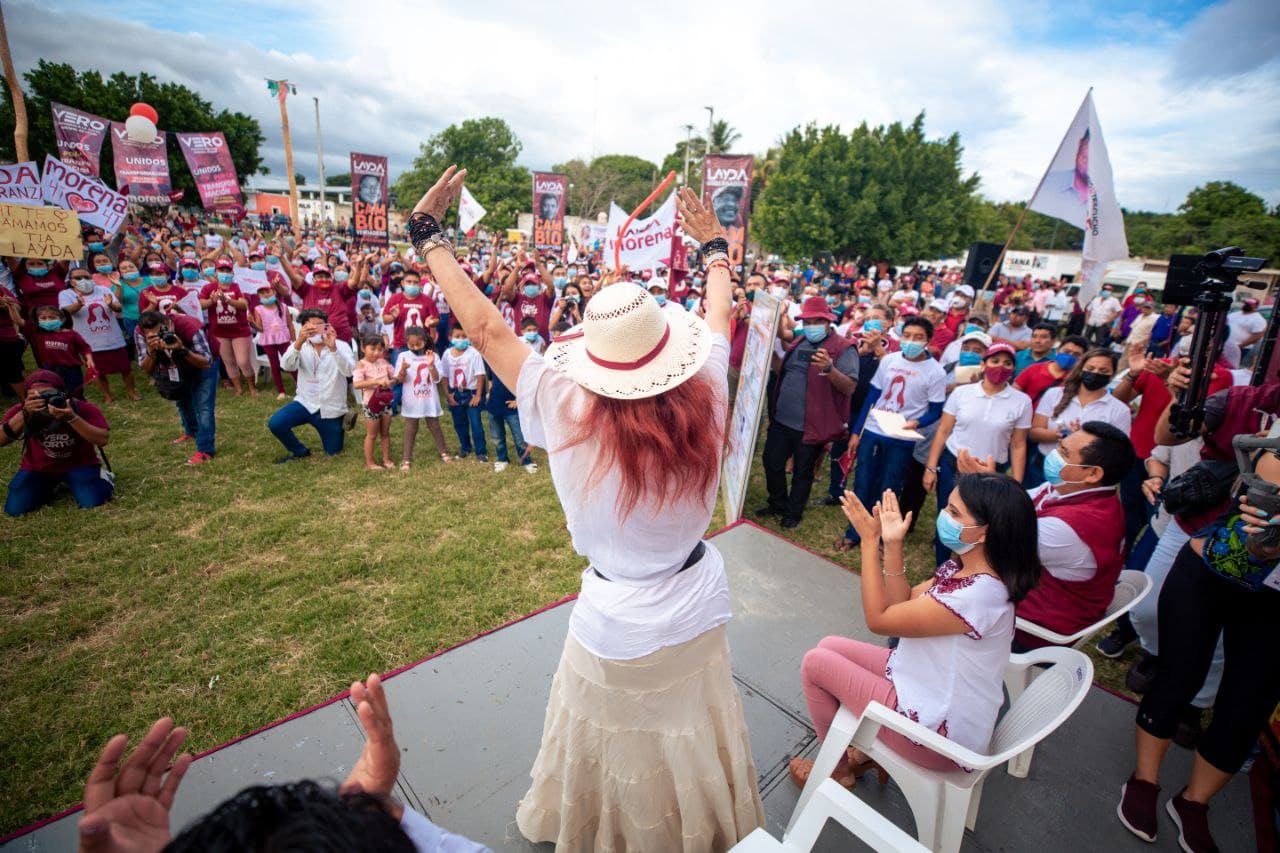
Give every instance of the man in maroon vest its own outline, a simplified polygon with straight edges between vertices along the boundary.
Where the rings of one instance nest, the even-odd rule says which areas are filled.
[[[1070,634],[1101,619],[1113,597],[1116,582],[1124,561],[1125,521],[1117,486],[1136,461],[1130,437],[1115,427],[1100,421],[1089,421],[1060,440],[1057,448],[1047,456],[1044,465],[1045,483],[1029,492],[1038,513],[1038,551],[1044,568],[1038,587],[1017,605],[1017,616],[1061,634]],[[1015,638],[1015,649],[1035,648],[1046,643],[1019,631]]]
[[[850,399],[858,380],[859,356],[851,341],[832,332],[836,318],[821,295],[806,298],[796,319],[804,323],[801,332],[785,354],[771,403],[772,415],[762,456],[769,502],[756,512],[757,516],[780,515],[782,527],[788,529],[798,526],[808,501],[816,467],[828,443],[847,436]],[[794,457],[790,491],[787,484],[786,464]]]

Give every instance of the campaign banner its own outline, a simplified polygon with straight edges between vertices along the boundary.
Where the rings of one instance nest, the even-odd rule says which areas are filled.
[[[389,244],[388,225],[388,161],[386,157],[352,152],[350,156],[350,168],[352,184],[353,216],[357,242],[368,245],[385,245]]]
[[[74,213],[63,209],[47,207],[35,207],[0,203],[0,255],[57,260],[81,260],[84,251],[80,236],[80,226]]]
[[[702,203],[713,212],[725,232],[729,247],[729,262],[736,267],[743,263],[747,238],[752,176],[754,161],[753,156],[705,155],[703,162],[703,184]]]
[[[651,217],[637,218],[627,230],[621,241],[620,263],[633,271],[639,270],[654,269],[669,262],[672,250],[672,242],[676,233],[676,211],[674,191]],[[603,256],[606,264],[612,269],[615,256],[615,244],[618,240],[618,233],[629,217],[626,211],[611,202],[609,218]]]
[[[206,133],[175,133],[179,145],[199,191],[203,207],[208,210],[229,210],[241,204],[241,194],[233,162],[223,132]]]
[[[147,144],[138,143],[129,138],[124,124],[112,121],[111,126],[112,149],[117,189],[132,200],[143,204],[164,206],[171,202],[170,194],[172,190],[166,144],[166,132],[157,130],[156,139]]]
[[[56,144],[60,159],[79,172],[94,177],[100,177],[100,161],[101,149],[111,122],[101,117],[51,101]]]
[[[600,250],[608,235],[608,225],[596,223],[582,223],[579,228],[577,241],[583,248],[588,253]]]
[[[128,198],[113,190],[97,178],[78,172],[68,164],[47,154],[41,185],[41,196],[45,203],[73,211],[83,222],[101,228],[108,234],[113,234],[119,230],[128,212]]]
[[[4,166],[0,166],[0,202],[19,205],[42,206],[43,202],[40,189],[40,176],[36,163],[32,161]]]
[[[764,410],[767,384],[782,303],[765,291],[757,291],[753,299],[737,392],[728,430],[728,447],[724,457],[721,477],[726,523],[730,524],[739,519],[746,494],[761,416]]]
[[[534,172],[532,178],[533,210],[533,244],[538,251],[550,251],[559,254],[563,252],[565,242],[564,221],[567,205],[568,175],[555,173]]]

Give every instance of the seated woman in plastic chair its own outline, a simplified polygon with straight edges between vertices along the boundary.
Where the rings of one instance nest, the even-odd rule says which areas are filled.
[[[817,734],[823,740],[841,704],[859,714],[874,700],[976,752],[987,751],[1003,699],[1003,676],[1014,631],[1016,604],[1036,585],[1040,572],[1035,531],[1035,508],[1016,480],[999,473],[961,475],[937,521],[938,536],[953,554],[929,580],[912,587],[906,577],[903,543],[913,514],[902,515],[895,493],[886,491],[870,513],[851,491],[841,500],[846,516],[861,536],[861,594],[866,625],[874,633],[901,638],[895,650],[839,636],[827,637],[804,656],[801,672],[805,696]],[[894,732],[882,731],[880,739],[894,750],[929,770],[954,769],[954,762]],[[876,766],[883,784],[885,773],[856,748],[851,748],[832,774],[844,787],[853,788],[859,775]],[[790,763],[791,778],[803,788],[814,765],[810,759],[793,758]]]

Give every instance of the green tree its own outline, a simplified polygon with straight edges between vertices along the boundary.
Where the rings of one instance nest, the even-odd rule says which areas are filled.
[[[410,169],[401,174],[394,186],[401,207],[411,208],[448,165],[455,164],[468,170],[466,185],[475,197],[488,211],[484,223],[489,229],[515,227],[518,212],[529,209],[532,195],[530,171],[515,162],[523,146],[504,119],[493,117],[464,120],[460,125],[451,125],[433,136],[423,144]]]
[[[939,141],[925,138],[923,111],[907,126],[900,123],[870,128],[864,123],[847,135],[836,126],[796,128],[783,138],[752,219],[754,231],[764,249],[792,257],[809,256],[826,249],[839,256],[906,262],[956,253],[973,240],[979,176],[963,176],[960,161],[962,150],[957,133]]]
[[[295,176],[295,181],[296,185],[301,186],[306,184],[306,178],[304,174],[296,171]]]
[[[325,186],[330,186],[351,187],[351,176],[350,172],[333,175],[326,175]]]
[[[1267,209],[1263,198],[1230,181],[1213,181],[1192,190],[1178,209],[1187,226],[1195,232],[1203,233],[1220,221],[1266,215]]]
[[[729,153],[736,142],[740,140],[742,135],[725,120],[715,120],[712,124],[710,130],[710,140],[709,153],[716,154]]]
[[[572,187],[569,196],[568,212],[573,215],[591,218],[601,212],[607,213],[610,200],[630,212],[652,191],[658,168],[654,163],[632,155],[602,155],[587,163],[579,158],[553,166],[551,170],[567,174]]]
[[[265,139],[257,120],[243,113],[218,110],[194,91],[177,83],[161,82],[153,75],[116,73],[105,79],[97,70],[77,72],[71,65],[40,60],[36,67],[26,73],[26,102],[29,124],[29,156],[41,164],[46,154],[57,155],[50,102],[54,101],[120,122],[125,120],[133,103],[143,101],[157,110],[160,130],[169,131],[168,156],[173,189],[185,191],[184,204],[199,204],[199,196],[173,132],[223,132],[240,180],[264,171],[259,151]],[[0,157],[12,162],[15,158],[13,140],[14,118],[12,99],[6,86],[0,106]],[[102,150],[101,176],[109,185],[116,186],[109,141]]]

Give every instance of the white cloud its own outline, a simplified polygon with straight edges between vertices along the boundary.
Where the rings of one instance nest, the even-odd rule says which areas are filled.
[[[244,6],[245,24],[234,9],[168,22],[146,3],[145,24],[105,18],[107,5],[37,7],[28,0],[10,8],[10,34],[20,69],[43,57],[85,68],[145,70],[189,84],[217,104],[255,114],[269,139],[263,153],[272,170],[282,172],[278,115],[262,78],[287,77],[300,85],[291,110],[297,168],[315,174],[312,94],[322,99],[327,169],[344,172],[346,150],[390,154],[393,175],[409,165],[419,142],[451,123],[484,115],[503,116],[524,143],[522,162],[534,168],[593,153],[633,153],[658,162],[684,134],[682,124],[705,127],[708,104],[744,134],[738,150],[761,152],[796,124],[908,121],[923,107],[930,136],[961,133],[966,167],[983,175],[983,192],[996,199],[1027,199],[1089,85],[1093,85],[1122,204],[1133,209],[1173,210],[1191,188],[1210,179],[1232,179],[1280,203],[1279,65],[1273,45],[1210,72],[1223,53],[1223,33],[1246,22],[1252,40],[1276,18],[1274,0],[1236,0],[1207,10],[1184,28],[1140,14],[1109,15],[1104,3],[1084,11],[1099,17],[1091,35],[1045,0],[948,2],[746,2],[687,5],[667,0],[640,6],[546,7],[536,15],[528,4],[503,1],[477,7],[384,0],[319,0],[295,8],[278,1],[265,9],[271,23],[261,24],[263,5]],[[128,19],[137,5],[122,5],[119,17]]]

